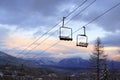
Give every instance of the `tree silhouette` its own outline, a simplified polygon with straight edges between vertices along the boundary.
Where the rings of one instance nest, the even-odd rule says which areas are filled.
[[[96,76],[96,80],[100,80],[101,78],[102,77],[103,77],[104,68],[107,68],[105,66],[107,65],[103,63],[106,63],[106,59],[105,61],[106,58],[104,54],[104,47],[101,42],[100,38],[97,38],[95,43],[94,46],[94,50],[92,54],[90,56],[90,63],[92,64],[90,64],[92,71],[93,69],[93,74],[96,74],[93,76]],[[105,78],[104,80],[106,80]]]

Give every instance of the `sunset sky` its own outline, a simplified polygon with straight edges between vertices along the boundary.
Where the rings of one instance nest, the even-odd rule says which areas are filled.
[[[93,4],[83,11],[82,10],[87,6],[91,4],[94,0],[0,0],[0,51],[2,51],[14,56],[21,57],[33,58],[44,57],[65,58],[72,57],[80,57],[86,59],[88,59],[93,50],[93,46],[95,41],[97,37],[100,37],[102,42],[104,46],[105,54],[107,54],[109,59],[119,60],[120,58],[120,28],[120,5],[119,5],[111,10],[107,13],[93,22],[86,26],[86,33],[88,37],[89,46],[87,48],[79,47],[76,46],[76,34],[80,34],[80,30],[73,34],[73,41],[60,41],[59,38],[59,28],[62,24],[62,22],[60,22],[64,16],[66,16],[70,13],[77,7],[81,4],[84,4],[68,17],[65,20],[65,26],[69,27],[73,29],[73,32],[85,25],[106,11],[119,3],[120,3],[120,0],[96,0]],[[52,27],[56,25],[58,23],[60,24],[56,26],[56,27],[47,34],[41,38],[40,39],[41,35],[49,31]],[[24,49],[29,46],[32,43],[39,38],[40,38],[38,41],[28,48]],[[79,13],[80,11],[81,12],[80,14],[76,16],[75,15]],[[58,43],[54,46],[52,45],[56,43]],[[33,47],[38,46],[37,49]],[[42,41],[47,38],[44,42]],[[74,15],[75,17],[71,19]],[[22,51],[25,49],[23,53]],[[85,3],[83,2],[86,1]],[[69,21],[68,23],[66,22]],[[28,51],[31,50],[30,52]]]

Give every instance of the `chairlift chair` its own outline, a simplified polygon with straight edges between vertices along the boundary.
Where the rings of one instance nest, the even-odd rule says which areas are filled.
[[[59,35],[60,40],[72,41],[72,28],[64,27],[60,27],[60,37]],[[70,30],[71,33],[68,35],[62,35],[62,29],[66,30]]]
[[[60,33],[59,39],[62,40],[68,41],[72,41],[72,28],[66,27],[64,25],[64,21],[65,17],[63,17],[63,23],[61,28],[60,26],[60,30],[59,35]],[[69,30],[70,31],[68,35],[63,35],[63,30],[62,32],[63,28],[65,31]]]
[[[85,47],[89,46],[88,45],[88,36],[87,38],[85,27],[83,25],[84,33],[83,34],[79,34],[77,35],[76,46]]]
[[[79,34],[78,33],[77,38],[76,46],[87,47],[88,45],[88,37],[85,35]],[[82,38],[83,39],[84,37],[84,41],[79,40]]]

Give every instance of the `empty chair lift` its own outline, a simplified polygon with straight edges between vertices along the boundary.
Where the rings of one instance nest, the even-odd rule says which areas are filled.
[[[89,46],[88,45],[88,38],[85,31],[86,31],[85,28],[86,27],[83,27],[84,33],[80,34],[78,34],[76,40],[77,38],[76,42],[76,46],[85,47]]]
[[[59,39],[62,40],[68,41],[72,41],[72,28],[66,27],[64,25],[64,21],[65,17],[63,17],[63,23],[61,28],[60,26],[60,31],[59,35],[60,33]]]

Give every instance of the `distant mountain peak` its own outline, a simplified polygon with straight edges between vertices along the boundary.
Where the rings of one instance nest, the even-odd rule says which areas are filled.
[[[58,63],[60,66],[67,67],[84,67],[88,66],[88,60],[85,60],[79,57],[75,58],[67,58],[62,60]]]
[[[1,58],[2,56],[6,57],[4,56],[11,56],[9,55],[8,54],[1,51],[0,50],[0,54]]]

